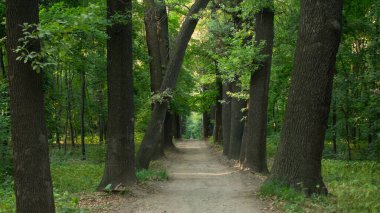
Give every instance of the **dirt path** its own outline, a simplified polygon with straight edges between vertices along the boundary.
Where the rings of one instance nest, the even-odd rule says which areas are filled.
[[[186,213],[190,212],[195,213],[227,212],[240,213],[251,213],[268,212],[269,205],[257,199],[255,194],[261,181],[250,174],[240,172],[224,165],[219,161],[217,155],[210,150],[204,142],[198,141],[188,141],[176,143],[181,153],[168,155],[168,165],[169,181],[160,183],[158,192],[143,197],[121,208],[121,212],[127,212],[146,213],[150,212],[159,213]]]

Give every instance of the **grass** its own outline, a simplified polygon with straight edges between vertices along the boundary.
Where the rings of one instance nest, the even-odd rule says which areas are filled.
[[[79,147],[74,149],[68,148],[67,153],[64,154],[63,150],[59,150],[55,147],[51,149],[50,157],[51,165],[51,171],[53,182],[55,202],[57,212],[62,212],[67,213],[71,212],[86,211],[85,209],[78,209],[80,193],[85,192],[94,192],[102,177],[104,167],[105,151],[105,145],[90,144],[86,144],[86,161],[81,161],[81,151]],[[10,175],[2,179],[0,191],[0,212],[15,212],[15,196],[13,190],[13,181]],[[140,183],[146,183],[150,181],[157,181],[166,180],[168,177],[165,169],[155,164],[148,170],[137,171],[136,175]]]
[[[265,197],[270,197],[276,203],[278,207],[286,212],[380,212],[380,163],[376,161],[363,160],[350,161],[330,158],[322,160],[322,174],[325,183],[329,191],[329,196],[313,196],[308,198],[291,188],[280,183],[271,182],[267,182],[262,185],[260,191],[261,195]],[[277,149],[278,136],[273,136],[268,138],[268,156],[273,159]],[[271,160],[268,161],[270,165]]]

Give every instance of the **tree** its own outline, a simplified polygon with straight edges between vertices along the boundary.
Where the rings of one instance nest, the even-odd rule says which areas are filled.
[[[107,148],[105,168],[102,180],[97,189],[102,190],[110,184],[113,191],[120,191],[125,190],[125,186],[133,184],[136,182],[134,150],[134,114],[132,64],[133,66],[132,53],[132,25],[131,20],[132,0],[124,1],[107,0],[108,20],[116,16],[122,16],[125,21],[114,21],[111,25],[107,27],[107,31],[110,38],[107,43],[107,58],[108,62],[107,69],[108,93],[108,105]]]
[[[151,57],[150,66],[151,88],[152,95],[159,92],[162,81],[169,59],[169,43],[168,18],[166,8],[164,1],[156,3],[152,0],[147,0],[143,2],[146,6],[144,18],[145,27],[146,31],[146,38],[149,56]],[[155,151],[154,158],[158,158],[164,156],[164,150],[165,144],[172,142],[164,140],[171,140],[171,136],[165,135],[165,132],[170,134],[171,130],[167,130],[162,132],[162,136]],[[171,122],[164,122],[164,129],[168,129],[172,128]]]
[[[16,200],[16,206],[17,212],[55,212],[53,194],[53,190],[50,172],[47,131],[45,117],[42,71],[38,72],[31,67],[35,62],[36,58],[30,59],[24,63],[24,59],[21,61],[16,59],[24,54],[32,53],[39,54],[40,50],[40,42],[37,35],[36,26],[39,22],[39,0],[14,0],[6,2],[7,9],[6,14],[7,44],[8,68],[10,98],[11,120],[11,131],[13,144],[14,168],[14,177]],[[20,39],[27,40],[28,45],[20,47]],[[17,49],[22,51],[18,53],[14,51]],[[29,35],[27,39],[24,35]]]
[[[292,80],[286,112],[278,150],[270,177],[271,181],[279,181],[304,191],[309,195],[315,193],[327,194],[327,190],[323,182],[321,172],[321,160],[330,105],[336,55],[340,41],[342,8],[342,0],[327,1],[319,0],[314,1],[310,0],[301,0],[301,12],[296,51],[292,76]]]
[[[190,9],[190,10],[185,19],[177,37],[174,48],[170,51],[170,59],[166,71],[166,73],[160,88],[160,92],[158,96],[158,100],[155,101],[152,116],[149,122],[147,130],[140,147],[137,157],[137,168],[148,168],[153,154],[159,140],[163,127],[167,109],[168,109],[170,99],[178,77],[186,50],[189,41],[199,20],[198,13],[207,6],[209,0],[197,0]]]
[[[226,82],[225,82],[222,87],[223,93],[222,115],[222,119],[223,139],[223,154],[227,156],[229,152],[230,142],[230,136],[231,116],[231,97],[230,97],[226,94],[230,91],[231,87],[230,83]]]
[[[262,52],[266,57],[264,61],[260,63],[259,68],[251,74],[250,87],[250,96],[248,106],[248,115],[244,131],[242,144],[244,148],[241,153],[243,161],[241,164],[257,172],[268,172],[266,161],[266,140],[267,122],[268,100],[269,84],[272,55],[274,32],[273,28],[274,22],[274,14],[270,8],[265,8],[256,13],[255,41],[258,46],[261,42],[265,42]]]

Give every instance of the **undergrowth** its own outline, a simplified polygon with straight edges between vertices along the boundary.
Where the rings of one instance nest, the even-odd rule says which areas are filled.
[[[59,150],[55,147],[51,149],[50,159],[51,163],[51,172],[53,181],[54,195],[56,210],[58,213],[83,212],[89,212],[85,209],[79,209],[78,205],[80,198],[80,194],[84,192],[95,192],[96,188],[100,182],[103,173],[105,154],[105,145],[100,145],[90,144],[86,146],[86,154],[87,160],[83,161],[81,159],[81,151],[79,147],[73,149],[69,146],[65,155],[63,149]],[[15,212],[15,197],[13,189],[13,181],[12,176],[8,175],[3,177],[0,183],[0,212]],[[139,171],[136,173],[139,183],[146,183],[150,181],[163,180],[167,180],[167,174],[165,169],[157,166],[152,167],[152,169]]]
[[[345,159],[345,153],[341,152],[333,158],[329,154],[329,146],[326,147],[324,157],[328,159],[322,159],[322,175],[329,192],[329,196],[317,196],[307,197],[291,188],[280,183],[268,182],[264,183],[260,190],[262,196],[271,198],[276,203],[278,207],[286,212],[380,212],[380,162],[371,160],[357,160],[349,161]],[[268,137],[267,149],[269,169],[271,168],[277,149],[279,139],[279,135],[273,135]],[[353,149],[352,151],[358,159],[365,159],[360,153],[359,149]],[[329,144],[328,140],[326,143]]]

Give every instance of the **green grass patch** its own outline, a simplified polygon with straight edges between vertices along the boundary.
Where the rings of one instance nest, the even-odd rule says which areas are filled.
[[[79,146],[75,148],[68,147],[66,154],[65,154],[63,149],[59,150],[55,147],[51,149],[50,155],[51,167],[51,171],[53,182],[55,203],[57,212],[62,213],[78,212],[81,211],[87,212],[87,210],[78,208],[80,193],[85,192],[94,192],[100,181],[103,174],[106,145],[90,144],[86,144],[86,161],[81,161],[81,150]],[[12,177],[8,175],[3,177],[0,183],[0,212],[15,212],[15,197],[13,188],[14,186]],[[139,182],[144,183],[151,181],[160,181],[167,180],[168,177],[165,169],[153,162],[151,169],[138,171],[136,174]]]
[[[168,179],[168,176],[166,170],[162,169],[150,169],[146,170],[145,169],[137,171],[136,175],[139,183],[145,183],[149,181],[163,181]]]
[[[325,183],[329,191],[329,196],[320,196],[316,195],[311,197],[306,197],[301,193],[283,184],[275,182],[267,182],[262,185],[260,189],[260,194],[265,197],[271,197],[279,208],[286,212],[380,212],[380,163],[371,161],[357,161],[327,160],[323,160],[322,165],[323,175]]]

